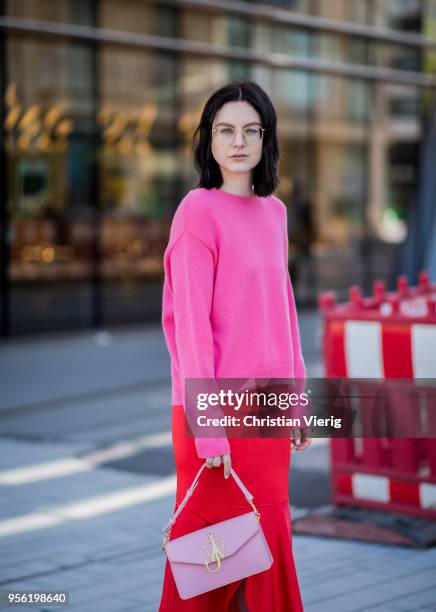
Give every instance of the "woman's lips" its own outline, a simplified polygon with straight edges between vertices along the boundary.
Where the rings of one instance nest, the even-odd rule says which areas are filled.
[[[234,156],[231,156],[232,159],[236,159],[236,160],[240,159],[239,160],[247,158],[247,156],[245,155],[238,155]]]

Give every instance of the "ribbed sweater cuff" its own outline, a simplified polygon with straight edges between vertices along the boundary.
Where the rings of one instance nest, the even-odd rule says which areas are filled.
[[[206,458],[226,454],[230,454],[230,446],[227,437],[221,437],[219,438],[195,438],[195,444],[197,451],[198,456],[201,458]]]
[[[293,392],[299,395],[305,391],[307,381],[305,365],[302,356],[297,362],[295,368],[294,374],[295,384],[293,388]],[[309,406],[305,406],[301,404],[290,406],[289,416],[293,418],[300,418],[302,422],[301,421],[301,426],[305,426],[303,419],[304,416],[308,417],[312,414]]]

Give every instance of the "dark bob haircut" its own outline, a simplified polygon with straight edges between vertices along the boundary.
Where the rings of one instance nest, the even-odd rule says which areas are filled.
[[[203,187],[208,189],[221,187],[223,180],[220,168],[212,154],[211,145],[213,121],[219,109],[228,102],[243,100],[252,105],[261,117],[262,125],[265,129],[262,144],[262,158],[252,172],[252,181],[255,194],[259,196],[268,196],[272,194],[280,183],[277,172],[279,157],[279,152],[276,128],[277,118],[274,107],[270,99],[263,89],[253,81],[243,80],[234,80],[213,93],[206,103],[201,116],[199,124],[193,136],[194,150],[194,165],[200,176],[197,187]]]

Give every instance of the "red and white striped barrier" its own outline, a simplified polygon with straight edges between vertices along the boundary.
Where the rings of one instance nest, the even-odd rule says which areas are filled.
[[[375,284],[373,297],[363,298],[358,287],[350,288],[350,302],[336,305],[334,293],[326,292],[320,296],[319,303],[324,319],[323,350],[326,377],[366,379],[410,378],[415,379],[436,379],[436,287],[430,285],[427,273],[421,272],[419,286],[410,289],[404,277],[399,277],[396,292],[386,294],[383,284],[379,281]],[[371,507],[432,518],[436,518],[436,438],[389,438],[352,439],[331,438],[332,489],[333,503]],[[407,418],[407,411],[416,418],[417,400],[401,401],[406,407],[400,418]],[[429,413],[428,418],[433,420],[427,431],[434,431],[434,415]]]
[[[436,484],[425,482],[408,482],[404,480],[391,478],[385,476],[355,471],[356,472],[334,474],[335,502],[340,503],[377,508],[384,508],[395,512],[412,514],[430,518],[434,518],[436,514]]]
[[[335,337],[335,350],[331,356],[332,362],[329,367],[337,376],[355,378],[400,378],[404,377],[419,378],[436,378],[436,323],[424,323],[380,321],[352,320],[336,320],[330,331]]]

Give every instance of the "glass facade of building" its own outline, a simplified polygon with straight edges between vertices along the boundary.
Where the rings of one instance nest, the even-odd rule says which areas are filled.
[[[1,316],[3,335],[160,320],[163,273],[162,259],[173,214],[178,202],[198,181],[193,165],[191,140],[203,106],[212,91],[236,76],[256,80],[270,95],[277,110],[281,158],[279,197],[288,205],[291,272],[298,304],[315,304],[319,290],[336,289],[342,297],[350,284],[358,283],[368,292],[378,276],[391,283],[398,269],[399,254],[407,234],[407,217],[416,193],[421,141],[435,100],[436,1],[364,0],[300,0],[229,3],[224,11],[219,2],[113,0],[0,0],[1,118],[0,176],[2,185]]]

